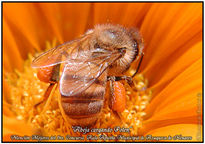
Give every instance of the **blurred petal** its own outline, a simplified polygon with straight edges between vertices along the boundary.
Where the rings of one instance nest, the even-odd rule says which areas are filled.
[[[5,79],[3,79],[3,114],[9,116],[14,116],[14,112],[13,114],[10,109],[11,108],[11,104],[9,103],[11,103],[10,94],[11,96],[10,92],[11,88],[7,82],[6,83]]]
[[[202,78],[201,80],[202,75],[201,70],[202,72],[202,61],[203,60],[199,59],[178,76],[168,85],[163,89],[164,90],[152,100],[146,111],[147,115],[145,119],[143,127],[143,131],[146,132],[152,129],[158,128],[172,124],[178,124],[182,123],[191,124],[201,124],[202,120],[202,107],[201,103],[202,99]]]
[[[88,24],[91,22],[88,20],[90,16],[90,10],[89,12],[90,6],[92,4],[88,3],[41,3],[39,6],[44,14],[46,19],[53,30],[54,31],[57,38],[60,42],[61,43],[71,40],[75,38],[79,37],[79,35],[84,33]]]
[[[31,126],[27,124],[23,121],[20,121],[13,118],[10,118],[6,116],[4,116],[3,119],[3,123],[4,127],[3,130],[4,138],[3,136],[3,141],[11,141],[10,136],[13,135],[26,136],[24,135],[31,136],[33,134],[33,130],[34,130]]]
[[[198,60],[202,58],[202,42],[197,42],[199,43],[194,43],[196,44],[190,47],[187,47],[187,50],[184,52],[183,52],[180,50],[172,55],[171,55],[169,59],[166,60],[167,65],[162,66],[166,68],[163,72],[159,71],[158,74],[160,74],[155,76],[159,78],[159,81],[151,88],[153,88],[155,92],[153,93],[159,93],[162,88],[164,88],[164,86],[169,84],[171,81],[172,80],[176,77],[188,67]],[[201,77],[200,77],[198,78],[203,78]],[[201,69],[202,71],[202,68]]]
[[[4,24],[3,31],[4,31],[3,36],[4,37],[3,40],[3,61],[4,71],[8,71],[7,72],[12,70],[14,66],[20,70],[22,70],[23,60],[21,54],[21,52],[16,48],[18,47],[16,42],[15,39],[15,35],[12,34],[11,29],[8,25],[6,21],[3,18],[3,26]]]
[[[41,43],[40,37],[41,39],[43,35],[41,35],[42,29],[45,28],[45,24],[43,27],[42,22],[44,22],[39,19],[38,18],[38,10],[35,10],[36,5],[34,5],[31,3],[3,3],[3,8],[4,6],[3,12],[3,16],[5,19],[5,20],[9,26],[12,31],[12,32],[15,37],[16,43],[18,44],[18,48],[21,53],[25,54],[35,48],[35,49],[39,50],[40,48],[40,41]],[[41,23],[41,27],[40,25],[39,23]]]
[[[188,51],[182,55],[179,59],[176,59],[174,65],[173,63],[173,68],[178,68],[180,69],[184,66],[186,69],[183,70],[180,75],[172,76],[176,79],[173,79],[170,83],[166,83],[166,86],[156,97],[155,99],[154,97],[150,106],[152,107],[152,112],[148,112],[149,110],[146,111],[150,114],[160,105],[159,104],[156,105],[156,103],[155,101],[157,100],[157,102],[161,101],[163,98],[163,102],[161,102],[159,103],[167,105],[167,103],[165,104],[164,101],[165,101],[170,98],[171,98],[171,95],[176,94],[181,91],[188,92],[193,92],[197,93],[192,97],[196,98],[197,95],[196,94],[201,92],[202,88],[202,69],[201,52],[202,44],[200,43],[198,43]],[[163,81],[167,79],[165,78],[170,76],[168,75],[174,75],[174,73],[175,73],[173,69],[168,69],[164,79],[160,81]],[[189,89],[195,86],[199,89],[196,89],[194,92],[193,90],[195,89]],[[187,94],[182,94],[184,95],[179,95],[178,94],[179,98]],[[186,59],[189,58],[192,57],[195,59]],[[151,105],[155,105],[153,108]],[[186,64],[189,62],[191,64]],[[155,90],[155,87],[152,88]],[[196,83],[193,82],[196,81]],[[172,88],[171,89],[171,90],[168,89]],[[173,97],[172,100],[174,100]]]
[[[93,12],[94,16],[94,24],[112,23],[117,24],[121,24],[127,26],[133,26],[138,27],[141,23],[147,12],[150,8],[152,4],[150,3],[94,3],[94,8]]]
[[[187,109],[192,107],[197,108],[198,106],[198,100],[201,100],[202,92],[202,71],[201,73],[202,67],[202,61],[203,60],[199,59],[187,69],[173,80],[157,97],[151,101],[150,106],[157,102],[159,104],[155,107],[156,109],[157,110],[154,109],[150,110],[153,111],[150,113],[154,113],[154,110],[157,113],[162,110],[167,112],[172,111]],[[183,113],[186,114],[195,114],[193,113]],[[180,86],[180,89],[176,89],[179,88]],[[169,95],[169,97],[166,96]]]
[[[172,62],[185,52],[197,42],[202,41],[202,4],[200,3],[193,4],[185,3],[162,3],[164,4],[155,3],[151,8],[147,14],[145,19],[141,27],[141,31],[143,36],[145,40],[145,54],[141,68],[145,74],[148,78],[151,86],[157,83],[160,79],[165,78],[161,76],[166,73],[166,70],[171,66],[166,60],[172,60]],[[174,74],[179,74],[180,71],[172,67],[173,71],[177,71],[179,72]],[[170,76],[169,80],[173,79]],[[190,56],[187,60],[192,58]],[[160,91],[161,89],[156,90]]]

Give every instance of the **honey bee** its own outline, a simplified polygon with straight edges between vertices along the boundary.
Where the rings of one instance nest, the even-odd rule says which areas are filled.
[[[106,92],[107,82],[109,82],[111,92],[110,101],[110,109],[113,106],[115,99],[113,90],[115,81],[126,80],[129,85],[133,85],[132,79],[138,70],[143,57],[143,40],[137,30],[133,29],[125,28],[119,25],[105,24],[101,25],[97,25],[92,29],[88,31],[78,39],[65,43],[50,50],[42,54],[33,60],[32,67],[44,69],[51,68],[51,75],[49,78],[50,87],[47,89],[51,89],[55,83],[59,82],[59,89],[61,96],[61,104],[66,114],[69,118],[74,120],[76,125],[87,126],[95,123],[102,109],[104,100],[104,96]],[[125,76],[124,74],[128,69],[133,61],[141,56],[141,58],[137,70],[133,76]],[[60,76],[60,65],[64,64],[61,76]],[[116,107],[114,111],[118,111]]]

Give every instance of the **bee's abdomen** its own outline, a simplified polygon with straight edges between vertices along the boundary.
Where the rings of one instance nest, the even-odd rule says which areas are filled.
[[[101,86],[98,86],[96,90],[95,84],[94,84],[85,91],[77,95],[73,96],[65,97],[67,96],[62,96],[62,106],[65,112],[68,117],[74,120],[73,125],[88,126],[93,124],[97,119],[99,114],[100,114],[101,110],[103,107],[103,103],[105,91],[105,87]]]
[[[73,118],[79,118],[88,117],[96,114],[100,112],[103,105],[103,100],[80,100],[67,98],[67,100],[66,101],[62,101],[62,105],[66,114],[70,117]]]

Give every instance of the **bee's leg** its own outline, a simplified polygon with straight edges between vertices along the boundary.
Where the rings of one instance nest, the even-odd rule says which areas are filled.
[[[131,87],[133,88],[134,87],[133,78],[138,72],[139,69],[142,61],[143,59],[144,54],[142,52],[142,55],[139,62],[138,66],[135,72],[132,76],[107,76],[109,77],[107,78],[109,81],[110,77],[113,77],[111,78],[115,80],[113,81],[116,81],[125,80],[130,86]]]
[[[108,82],[109,80],[109,88],[110,92],[109,103],[108,104],[110,109],[112,109],[113,100],[114,96],[114,91],[113,82],[115,81],[115,77],[109,77]]]
[[[60,68],[60,64],[59,64],[55,66],[54,66],[51,78],[50,79],[50,84],[47,89],[45,93],[44,92],[43,100],[38,103],[34,106],[35,108],[41,104],[49,98],[47,97],[49,97],[52,90],[54,86],[59,80],[59,74]]]
[[[125,80],[130,86],[130,87],[134,87],[133,78],[130,76],[111,76],[111,77],[115,77],[111,79],[115,79],[115,81]],[[109,77],[108,75],[108,79],[110,79],[110,76]]]
[[[44,92],[43,100],[33,106],[36,108],[38,107],[36,106],[38,106],[48,99],[49,96],[55,84],[56,83],[50,83],[50,84],[47,89],[45,93]]]
[[[60,64],[58,64],[54,66],[51,79],[50,78],[51,83],[57,83],[59,81],[60,73]]]
[[[115,77],[113,76],[109,76],[107,80],[109,81],[109,85],[110,89],[109,87],[110,91],[110,95],[108,104],[110,109],[112,110],[112,112],[116,118],[117,118],[121,121],[122,121],[122,117],[120,113],[112,109],[114,102],[115,97],[114,96],[114,89],[113,82],[115,81]]]
[[[133,77],[137,74],[142,62],[144,55],[143,51],[141,54],[141,57],[137,68],[135,72],[132,76]]]

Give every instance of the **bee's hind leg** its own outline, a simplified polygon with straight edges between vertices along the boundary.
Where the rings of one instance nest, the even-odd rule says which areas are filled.
[[[43,100],[34,105],[34,108],[36,108],[41,104],[47,100],[50,95],[51,92],[55,84],[56,83],[50,83],[50,84],[47,89],[45,93],[44,92]]]
[[[38,108],[37,107],[48,99],[52,90],[54,86],[59,80],[59,74],[60,68],[60,64],[56,65],[55,65],[53,69],[52,75],[50,79],[50,84],[47,89],[45,93],[44,92],[43,100],[38,103],[34,105],[34,108]]]
[[[116,112],[118,111],[113,110],[113,105],[115,100],[114,91],[114,86],[113,85],[115,84],[113,84],[116,80],[115,81],[115,76],[110,76],[108,77],[109,85],[110,94],[108,102],[109,101],[108,103],[109,107],[112,111],[112,112],[117,119],[121,121],[122,123],[123,121],[122,122],[123,119],[123,118],[121,114],[122,113]]]

